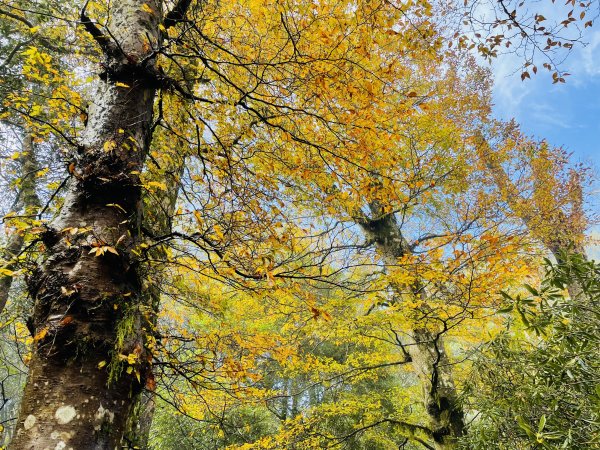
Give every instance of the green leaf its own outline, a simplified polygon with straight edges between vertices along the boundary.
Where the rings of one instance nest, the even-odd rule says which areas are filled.
[[[546,418],[545,414],[541,416],[538,426],[538,433],[540,433],[544,430],[547,418],[546,420]]]
[[[539,296],[539,292],[534,288],[531,285],[527,284],[522,285],[532,294],[535,296]]]

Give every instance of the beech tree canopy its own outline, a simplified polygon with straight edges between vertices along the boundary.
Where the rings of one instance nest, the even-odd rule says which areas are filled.
[[[567,82],[566,59],[593,24],[597,6],[593,1],[546,5],[528,1],[304,1],[145,0],[97,1],[0,1],[0,153],[3,229],[0,253],[0,420],[3,443],[9,449],[322,449],[455,449],[600,448],[598,312],[600,266],[586,257],[587,230],[596,220],[591,194],[595,173],[564,150],[522,133],[517,122],[494,119],[488,60],[516,52],[522,82],[547,69],[555,83]]]

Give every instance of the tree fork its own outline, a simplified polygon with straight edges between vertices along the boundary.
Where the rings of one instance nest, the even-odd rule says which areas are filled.
[[[150,132],[156,86],[143,79],[132,79],[127,86],[108,79],[98,81],[97,94],[90,108],[88,121],[61,211],[49,228],[55,239],[47,240],[45,262],[27,282],[34,304],[33,320],[34,334],[33,354],[12,449],[70,448],[80,450],[114,449],[119,446],[134,397],[144,384],[147,372],[140,308],[142,298],[138,267],[132,252],[137,244],[142,208],[139,174],[143,168]],[[111,68],[124,71],[142,64],[153,68],[152,48],[160,47],[160,2],[151,0],[123,0],[112,7],[109,25],[111,40],[100,45]],[[134,355],[134,369],[128,374],[118,355]],[[97,27],[82,12],[82,22],[98,43]],[[114,348],[120,339],[120,348]]]

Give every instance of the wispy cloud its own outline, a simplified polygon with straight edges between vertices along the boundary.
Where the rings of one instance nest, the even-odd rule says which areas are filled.
[[[600,76],[600,31],[596,31],[587,35],[588,44],[577,52],[579,57],[580,58],[574,58],[576,63],[580,63],[574,66],[577,72],[582,72],[589,77],[596,77]]]
[[[557,105],[546,103],[548,102],[538,102],[531,104],[531,117],[545,128],[555,128],[570,129],[580,127],[577,123],[573,123],[573,118],[569,114],[565,114],[563,110],[557,107]]]
[[[517,70],[520,66],[520,61],[518,57],[514,55],[503,55],[492,62],[492,71],[494,75],[494,79],[493,98],[497,114],[505,118],[517,117],[522,109],[522,104],[531,93],[533,86],[533,82],[521,82],[520,77],[520,72]]]
[[[578,47],[570,56],[564,68],[573,74],[565,84],[553,84],[550,75],[546,70],[540,69],[537,75],[532,74],[532,78],[521,82],[519,64],[523,62],[515,55],[501,55],[492,65],[494,80],[493,96],[496,116],[505,119],[515,118],[519,122],[524,124],[534,134],[544,138],[548,134],[556,136],[559,130],[576,130],[592,126],[597,129],[593,116],[582,117],[580,113],[584,110],[589,110],[591,103],[597,96],[598,82],[600,82],[600,31],[585,36],[589,43],[584,47]],[[566,143],[560,141],[559,146]]]

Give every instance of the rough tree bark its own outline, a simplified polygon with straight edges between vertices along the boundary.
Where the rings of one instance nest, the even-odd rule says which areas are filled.
[[[32,135],[25,129],[23,136],[21,155],[19,156],[21,182],[14,210],[25,215],[35,214],[40,207],[40,203],[36,188],[36,174],[39,168],[36,160],[35,151]],[[15,259],[22,250],[24,242],[24,235],[16,231],[11,233],[2,252],[2,259],[8,262],[3,268],[13,272],[17,266]],[[0,274],[0,313],[5,309],[8,299],[13,277],[7,274]]]
[[[156,81],[150,74],[155,73],[152,49],[159,46],[160,3],[154,0],[123,0],[112,5],[107,33],[101,32],[82,11],[82,22],[102,49],[105,61],[81,144],[74,158],[75,168],[60,213],[43,234],[46,255],[45,262],[28,280],[29,293],[34,300],[33,323],[35,330],[34,347],[15,437],[10,449],[116,449],[120,443],[133,400],[145,382],[146,370],[141,308],[141,284],[137,263],[132,252],[138,241],[142,205],[139,173],[142,169],[149,141]],[[118,354],[135,355],[135,371],[127,375]]]
[[[444,347],[442,329],[438,333],[422,326],[408,331],[411,342],[406,343],[405,348],[409,355],[414,369],[421,383],[423,391],[423,400],[436,450],[446,450],[456,448],[457,439],[465,433],[464,415],[453,380],[451,366]],[[410,246],[402,234],[401,229],[394,214],[384,213],[378,203],[374,202],[369,205],[372,218],[361,217],[358,222],[366,234],[376,245],[383,257],[386,265],[393,266],[397,264],[397,260],[410,252]],[[426,301],[427,296],[424,287],[417,282],[411,288],[411,294]],[[392,288],[400,298],[403,294],[405,287],[392,284]]]

